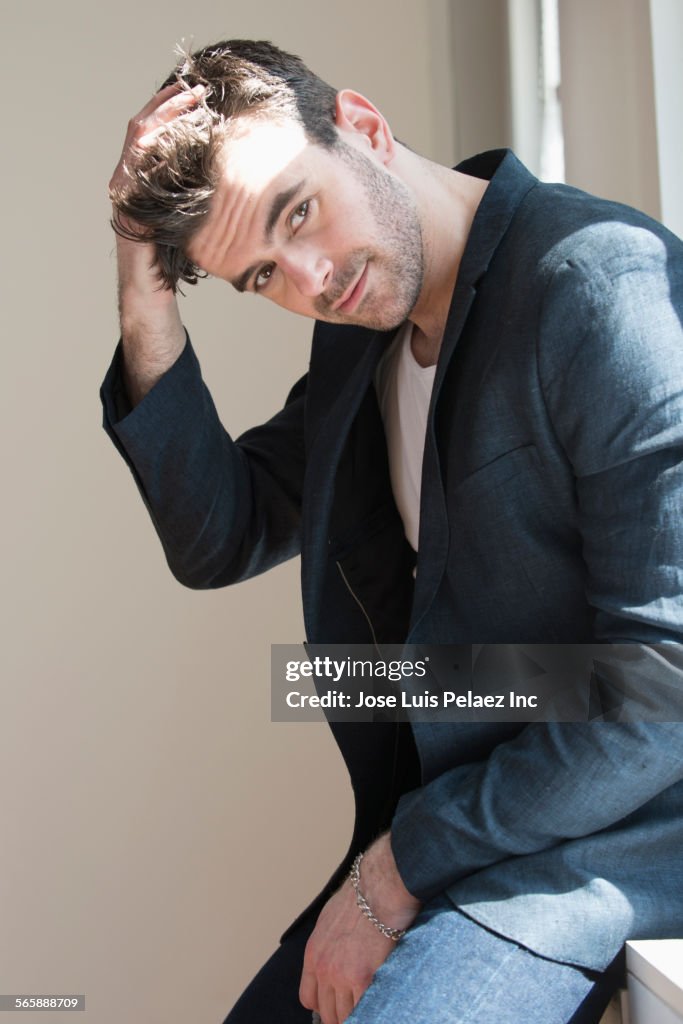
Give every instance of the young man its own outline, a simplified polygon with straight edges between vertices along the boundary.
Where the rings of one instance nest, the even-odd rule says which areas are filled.
[[[176,577],[191,587],[215,587],[239,581],[301,551],[305,621],[309,642],[477,644],[621,642],[635,645],[635,682],[653,671],[674,689],[681,684],[676,655],[683,630],[683,334],[683,245],[660,226],[637,212],[561,186],[541,185],[509,152],[486,153],[450,171],[398,144],[381,112],[355,91],[334,92],[295,58],[268,44],[232,40],[194,54],[132,122],[111,185],[118,239],[122,340],[103,388],[106,429],[133,471]],[[683,729],[679,723],[499,723],[332,726],[355,786],[357,821],[349,852],[323,893],[283,937],[282,945],[228,1016],[230,1024],[265,1020],[342,1022],[585,1022],[598,1020],[616,980],[607,970],[628,937],[668,936],[683,932]],[[273,420],[232,441],[218,420],[178,314],[174,286],[206,272],[316,320],[309,373]]]

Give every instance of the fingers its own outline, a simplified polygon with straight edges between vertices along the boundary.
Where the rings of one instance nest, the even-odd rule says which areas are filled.
[[[344,987],[337,988],[328,983],[318,984],[316,977],[308,972],[303,973],[299,993],[299,999],[304,1007],[318,1012],[323,1024],[342,1024],[352,1012],[361,992],[357,997],[351,989]]]
[[[331,986],[323,986],[318,989],[318,1005],[317,1009],[323,1024],[343,1024],[353,1011],[355,1003],[351,991],[347,989],[336,989]]]
[[[304,966],[301,978],[299,992],[299,1000],[304,1007],[311,1010],[318,1010],[318,999],[317,982],[315,974],[308,968],[304,959]]]
[[[343,1024],[354,1009],[355,1002],[352,993],[347,989],[335,992],[336,1002],[336,1013],[339,1024]]]
[[[323,1024],[341,1024],[341,1020],[337,1014],[337,1001],[335,989],[327,985],[319,988],[318,993],[318,1010]]]
[[[132,121],[130,126],[131,130],[129,142],[143,147],[159,134],[167,124],[196,105],[207,90],[203,86],[199,85],[190,90],[180,90],[178,86],[172,84],[155,96],[138,114]]]
[[[109,183],[109,194],[126,181],[126,162],[130,159],[135,160],[136,153],[148,147],[153,141],[173,120],[189,110],[199,102],[206,92],[206,86],[198,85],[188,90],[176,83],[172,83],[154,95],[142,109],[129,122],[121,156]]]
[[[174,95],[181,91],[180,83],[174,82],[153,94],[145,105],[141,109],[133,120],[142,119],[148,116],[156,109]]]
[[[169,116],[175,116],[178,110],[193,104],[206,90],[206,86],[198,85],[189,90],[182,88],[180,83],[174,82],[155,93],[136,116],[133,120],[142,121],[155,113],[163,115],[165,113]]]

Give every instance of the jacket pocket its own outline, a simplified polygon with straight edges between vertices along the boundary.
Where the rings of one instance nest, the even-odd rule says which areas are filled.
[[[496,456],[477,467],[455,481],[449,490],[452,495],[458,495],[465,489],[471,490],[481,487],[488,489],[498,488],[524,471],[538,475],[540,471],[540,461],[535,444],[529,444],[513,448]]]
[[[413,592],[413,571],[415,556],[406,539],[402,522],[393,503],[385,503],[352,527],[329,540],[329,558],[334,562],[349,596],[361,610],[368,623],[373,643],[401,643],[406,637]]]

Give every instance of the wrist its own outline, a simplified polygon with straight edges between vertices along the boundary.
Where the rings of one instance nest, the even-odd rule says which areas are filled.
[[[174,292],[163,281],[156,263],[156,250],[152,243],[137,241],[117,235],[116,246],[119,292],[121,298],[126,298],[133,302],[137,300],[161,306],[171,305],[175,300]]]
[[[118,289],[119,311],[124,350],[132,363],[149,363],[151,367],[166,366],[179,355],[186,342],[175,293],[162,282],[155,264],[155,250],[153,245],[117,236]]]
[[[363,873],[363,892],[373,911],[381,921],[393,928],[404,929],[410,925],[421,908],[421,902],[407,890],[398,871],[391,847],[390,834],[385,833],[365,851],[362,863]]]

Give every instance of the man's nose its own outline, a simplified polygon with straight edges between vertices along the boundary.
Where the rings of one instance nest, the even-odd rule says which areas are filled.
[[[298,291],[304,296],[314,298],[322,294],[331,282],[333,273],[333,263],[321,253],[313,249],[302,249],[297,252],[293,252],[283,268]]]

